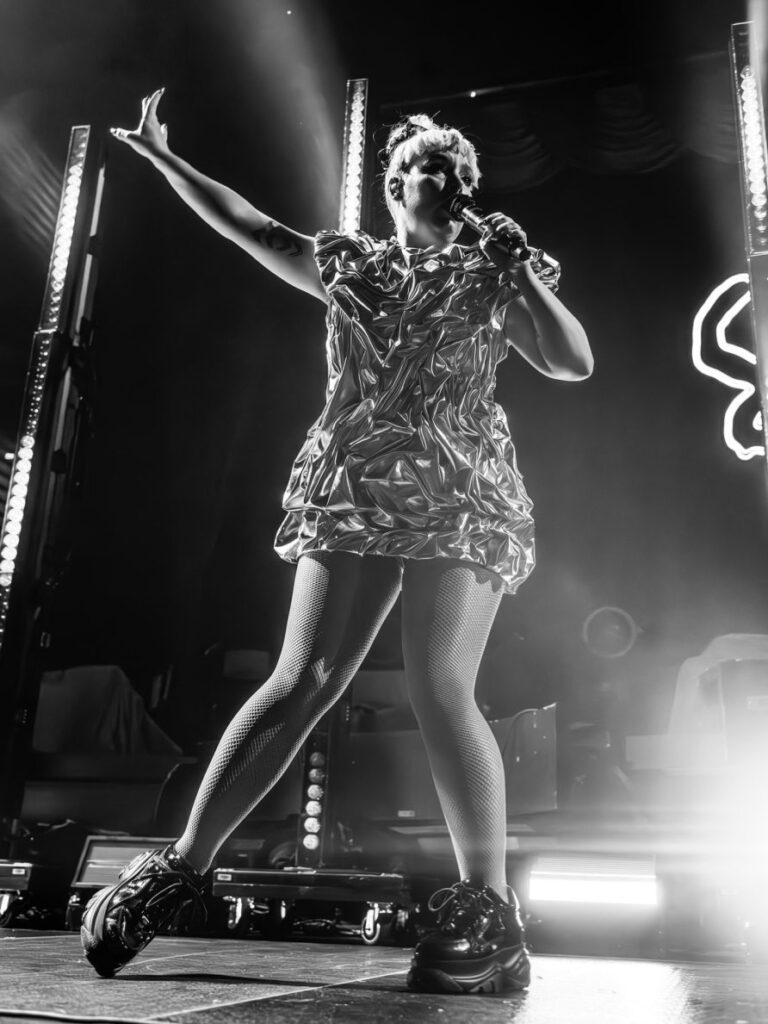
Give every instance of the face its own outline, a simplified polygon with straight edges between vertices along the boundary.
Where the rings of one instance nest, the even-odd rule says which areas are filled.
[[[401,244],[426,248],[443,248],[455,241],[460,233],[462,224],[451,219],[445,207],[447,199],[458,192],[471,195],[474,187],[474,176],[471,166],[465,157],[451,151],[434,151],[418,156],[403,175],[403,194],[401,199],[395,203],[395,223]]]

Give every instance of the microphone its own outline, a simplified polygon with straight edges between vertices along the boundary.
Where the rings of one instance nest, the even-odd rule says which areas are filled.
[[[473,197],[460,193],[456,193],[445,203],[452,220],[462,221],[479,234],[484,234],[488,227],[484,222],[484,214],[474,201]],[[493,234],[494,239],[507,247],[509,254],[522,262],[527,262],[533,258],[534,252],[527,247],[519,233],[502,229],[501,231],[495,230]]]
[[[533,269],[541,281],[554,290],[557,288],[561,271],[561,264],[541,249],[529,249],[523,242],[521,235],[515,231],[494,231],[493,236],[496,240],[507,246],[510,255],[524,262],[530,261]],[[471,196],[456,192],[446,203],[447,210],[452,219],[464,222],[480,235],[486,232],[488,226],[484,222],[484,215]]]

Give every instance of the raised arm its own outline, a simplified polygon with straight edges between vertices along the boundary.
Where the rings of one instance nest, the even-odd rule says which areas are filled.
[[[135,130],[111,128],[111,134],[146,158],[162,173],[179,196],[209,225],[242,248],[267,269],[285,281],[325,302],[326,297],[313,256],[314,241],[311,237],[299,233],[277,222],[255,208],[235,191],[205,176],[170,150],[167,139],[167,125],[159,123],[157,108],[164,91],[160,89],[142,101],[142,113],[139,125]]]

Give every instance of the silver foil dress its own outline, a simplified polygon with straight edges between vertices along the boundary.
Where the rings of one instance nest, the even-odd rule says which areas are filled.
[[[484,566],[501,576],[505,591],[513,594],[535,565],[532,505],[521,480],[504,410],[493,401],[496,365],[507,356],[508,344],[504,334],[504,308],[517,294],[516,286],[476,247],[452,246],[445,254],[401,247],[395,239],[377,240],[362,232],[348,237],[328,230],[316,235],[315,257],[328,298],[326,354],[329,372],[325,407],[309,431],[292,469],[282,505],[287,513],[275,538],[275,549],[282,559],[293,562],[308,551],[333,550],[409,558],[455,557]],[[557,287],[557,275],[535,267],[549,287]]]

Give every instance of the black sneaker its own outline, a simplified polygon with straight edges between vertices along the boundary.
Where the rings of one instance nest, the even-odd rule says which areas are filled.
[[[148,851],[139,855],[122,871],[116,884],[102,889],[90,899],[83,914],[80,940],[86,957],[101,977],[112,977],[150,942],[158,930],[185,906],[194,903],[205,913],[205,909],[201,894],[202,878],[170,845],[162,850]]]
[[[517,899],[510,889],[512,903],[506,903],[491,887],[474,888],[465,880],[447,888],[439,890],[429,899],[428,908],[437,913],[438,929],[417,943],[407,981],[408,987],[416,991],[474,994],[483,994],[526,988],[530,982],[530,963]]]

